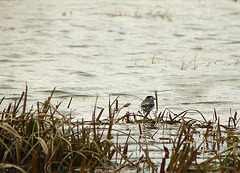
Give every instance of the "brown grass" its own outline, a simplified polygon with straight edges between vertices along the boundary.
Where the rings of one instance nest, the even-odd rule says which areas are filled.
[[[21,95],[14,103],[10,103],[0,114],[0,170],[5,171],[28,172],[94,172],[94,170],[99,169],[106,171],[121,171],[129,167],[135,168],[136,172],[140,172],[146,170],[153,172],[190,172],[204,172],[208,171],[217,172],[240,172],[240,136],[237,130],[239,119],[236,112],[230,117],[227,125],[222,125],[214,108],[213,119],[208,121],[200,111],[196,110],[186,110],[178,114],[173,113],[171,110],[167,109],[157,114],[156,118],[147,117],[140,112],[135,113],[127,112],[123,114],[120,112],[131,104],[127,103],[120,107],[117,96],[112,103],[109,95],[108,119],[104,121],[100,120],[104,112],[103,107],[97,115],[96,111],[98,96],[96,99],[91,121],[75,121],[72,117],[71,112],[67,115],[61,114],[58,109],[61,103],[54,106],[50,103],[54,93],[54,89],[49,97],[43,102],[37,102],[37,110],[27,110],[27,96],[28,90],[27,85],[25,90]],[[167,130],[170,125],[175,125],[179,126],[177,134],[174,138],[167,138],[172,147],[164,145],[156,146],[161,152],[165,153],[164,158],[159,158],[162,164],[158,165],[152,161],[147,138],[154,139],[160,131]],[[127,133],[113,128],[115,124],[120,122],[126,124],[131,123],[138,124],[139,132],[139,139],[135,139],[131,132]],[[133,152],[129,151],[129,140],[133,141],[143,153],[140,157],[132,159]],[[145,136],[142,130],[144,125],[150,125],[151,128],[156,130],[154,134],[149,137]],[[125,143],[118,142],[118,134],[127,136]],[[201,116],[200,120],[187,117],[190,112]],[[1,105],[5,98],[3,97],[0,102]],[[160,129],[159,124],[162,124],[163,129]],[[157,91],[154,96],[157,98]],[[197,140],[201,137],[202,141]],[[200,130],[201,134],[196,132]],[[113,136],[115,131],[117,135]],[[72,99],[70,99],[69,106]]]

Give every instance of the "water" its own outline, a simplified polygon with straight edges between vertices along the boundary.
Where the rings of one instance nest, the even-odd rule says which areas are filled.
[[[123,114],[127,110],[137,112],[142,99],[147,95],[153,95],[157,89],[160,103],[159,109],[169,108],[176,113],[189,109],[199,109],[208,119],[212,118],[212,114],[214,107],[223,121],[227,121],[230,111],[239,111],[240,81],[239,69],[240,65],[240,4],[229,0],[194,1],[178,0],[153,0],[93,1],[75,0],[66,1],[50,0],[33,1],[26,0],[22,1],[0,1],[0,96],[7,96],[1,107],[19,97],[27,84],[29,88],[28,93],[29,106],[39,101],[44,101],[54,87],[56,87],[53,103],[62,102],[62,109],[66,112],[74,110],[74,116],[78,119],[90,119],[97,94],[99,96],[97,105],[107,109],[109,94],[120,95],[119,102],[120,106],[130,101],[131,106],[123,110]],[[66,108],[71,96],[73,99],[70,109]],[[116,96],[111,96],[112,101]],[[107,116],[106,110],[103,116]]]
[[[169,108],[174,112],[179,113],[187,109],[196,109],[202,112],[207,119],[211,119],[214,107],[223,122],[227,122],[230,112],[239,111],[240,81],[240,4],[229,0],[190,0],[123,0],[119,1],[109,0],[93,0],[89,1],[81,0],[71,0],[67,1],[51,0],[32,1],[28,0],[16,1],[0,1],[0,97],[7,97],[0,107],[1,111],[7,104],[19,98],[27,82],[28,88],[28,100],[29,108],[38,101],[42,101],[49,96],[53,88],[57,87],[53,100],[53,104],[62,101],[62,112],[67,114],[74,109],[73,115],[78,119],[90,120],[97,94],[98,96],[98,106],[105,108],[103,118],[109,114],[107,110],[110,93],[112,102],[119,95],[119,106],[129,102],[131,106],[123,109],[119,116],[124,115],[126,111],[137,112],[142,99],[149,95],[153,95],[156,90],[158,91],[159,105],[159,111]],[[172,138],[177,132],[178,127],[168,125],[168,130],[164,131],[161,124],[159,124],[160,131],[151,139],[147,139],[151,157],[155,163],[160,164],[164,154],[158,147],[163,148],[163,142],[170,149],[172,144],[165,139]],[[139,136],[138,125],[120,124],[113,127],[127,133],[131,130],[131,135],[137,140]],[[133,152],[133,157],[138,157],[142,154],[137,146],[130,140],[129,153]],[[158,129],[143,128],[144,135],[151,137]],[[119,136],[119,142],[124,146],[127,136]],[[73,98],[70,108],[66,109],[71,96]],[[198,113],[190,115],[200,119]],[[121,133],[114,132],[115,137]]]

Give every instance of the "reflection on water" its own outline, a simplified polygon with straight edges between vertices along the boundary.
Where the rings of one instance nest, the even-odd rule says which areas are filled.
[[[240,64],[240,44],[239,4],[229,0],[217,1],[189,1],[179,0],[173,1],[169,0],[165,1],[84,1],[74,0],[62,2],[52,1],[27,1],[0,1],[0,96],[5,96],[9,99],[13,99],[19,96],[27,83],[29,87],[29,96],[30,104],[37,101],[43,101],[49,94],[53,88],[57,87],[55,102],[60,101],[67,106],[69,99],[73,97],[71,109],[76,109],[74,113],[78,119],[91,117],[96,95],[99,94],[98,105],[102,107],[107,107],[109,93],[120,93],[120,104],[131,102],[130,111],[138,111],[141,99],[157,90],[160,98],[160,109],[169,108],[177,112],[192,108],[199,110],[212,118],[213,107],[223,118],[229,116],[229,109],[238,110],[239,106],[240,84],[239,68]]]

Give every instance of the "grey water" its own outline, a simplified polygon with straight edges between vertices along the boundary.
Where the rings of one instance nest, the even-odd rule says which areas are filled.
[[[67,113],[74,110],[73,115],[78,119],[90,119],[97,95],[98,95],[97,106],[107,109],[109,97],[113,101],[119,94],[119,106],[129,102],[131,106],[121,111],[137,112],[142,99],[158,90],[159,106],[159,111],[168,108],[177,113],[181,112],[187,109],[196,109],[202,112],[208,119],[212,118],[213,111],[215,107],[222,121],[227,121],[229,116],[239,109],[240,99],[240,3],[229,0],[125,0],[118,1],[110,0],[71,0],[67,1],[51,0],[32,1],[28,0],[17,1],[13,0],[0,0],[0,97],[6,97],[1,107],[19,97],[28,84],[28,103],[29,107],[39,101],[43,102],[50,94],[53,88],[57,87],[52,103],[54,104],[62,101],[63,112]],[[66,108],[71,97],[74,97],[69,109]],[[103,116],[108,116],[106,109]]]

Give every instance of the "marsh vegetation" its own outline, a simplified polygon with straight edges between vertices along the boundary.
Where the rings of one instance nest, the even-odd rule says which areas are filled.
[[[131,103],[127,103],[123,104],[118,102],[118,96],[111,100],[112,96],[109,96],[109,106],[107,110],[103,108],[97,108],[97,96],[92,116],[92,121],[81,121],[75,120],[71,113],[64,115],[58,110],[61,102],[56,105],[51,105],[51,100],[54,94],[54,89],[49,97],[43,102],[36,102],[36,110],[32,107],[28,108],[27,101],[28,88],[26,88],[19,98],[1,111],[0,122],[0,157],[1,161],[0,166],[1,171],[22,172],[86,172],[109,171],[113,172],[134,170],[136,172],[146,171],[153,172],[204,172],[208,171],[217,172],[240,172],[240,135],[238,130],[239,120],[237,112],[230,116],[228,124],[224,125],[220,123],[220,118],[214,108],[213,120],[207,120],[203,114],[197,110],[186,110],[177,114],[166,108],[163,112],[158,111],[158,106],[154,112],[147,116],[140,112],[134,112],[124,111]],[[127,132],[114,127],[127,125],[126,124],[137,127],[134,132],[130,130]],[[145,134],[146,129],[154,132],[151,136]],[[156,152],[162,153],[157,158],[151,153]],[[102,114],[108,114],[108,118],[102,119]],[[175,128],[171,136],[169,133],[174,125]],[[5,98],[3,97],[0,101],[1,105]],[[133,152],[132,146],[138,150]],[[160,138],[158,134],[162,134]],[[155,95],[157,98],[157,91]]]

